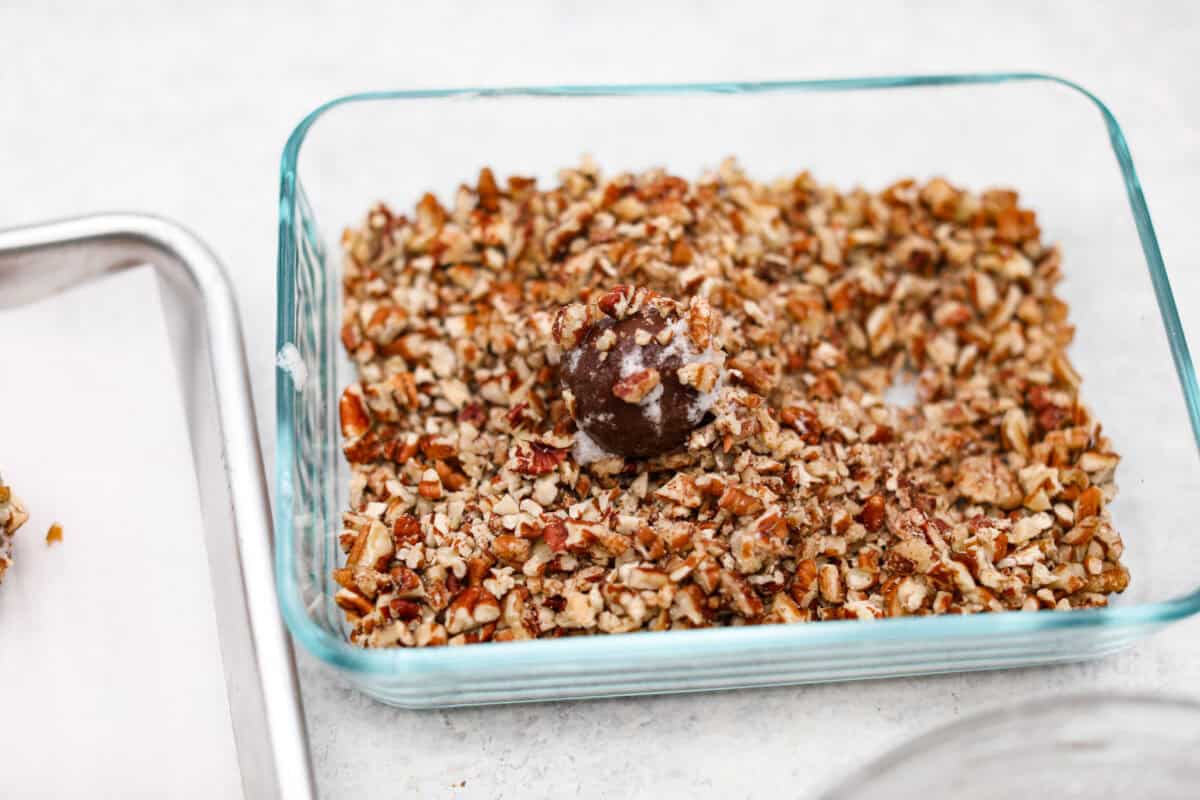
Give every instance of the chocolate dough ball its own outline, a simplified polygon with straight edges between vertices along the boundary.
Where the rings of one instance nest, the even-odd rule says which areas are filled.
[[[563,384],[574,396],[574,416],[578,428],[605,451],[627,457],[651,457],[683,446],[690,432],[701,422],[712,405],[715,376],[724,358],[711,349],[699,353],[686,334],[686,324],[680,319],[668,319],[651,307],[631,316],[618,320],[606,317],[591,324],[576,346],[564,352],[561,369]],[[710,380],[690,380],[709,389],[702,392],[680,380],[679,368],[693,363],[710,371]],[[663,331],[671,329],[669,341]]]

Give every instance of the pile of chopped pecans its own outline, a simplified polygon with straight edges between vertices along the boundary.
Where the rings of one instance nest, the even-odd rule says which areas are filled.
[[[2,580],[7,570],[12,564],[12,547],[15,533],[28,520],[28,514],[18,498],[13,493],[10,487],[5,484],[0,477],[0,580]]]
[[[347,560],[334,574],[354,642],[366,647],[416,646],[725,625],[1103,606],[1129,582],[1108,510],[1118,458],[1079,396],[1080,379],[1065,354],[1074,330],[1054,289],[1061,276],[1059,251],[1040,242],[1036,220],[1011,191],[964,192],[941,179],[899,182],[876,194],[823,187],[806,173],[765,185],[748,180],[731,160],[692,183],[659,170],[604,179],[588,160],[547,191],[515,176],[502,189],[487,169],[446,208],[427,194],[408,217],[377,206],[360,229],[346,232],[344,343],[361,375],[340,397],[341,423],[354,478],[340,542]],[[608,455],[581,467],[573,452],[577,432],[560,385],[554,315],[569,303],[603,302],[619,286],[644,288],[682,300],[700,296],[717,312],[727,373],[711,409],[681,449],[637,461]],[[890,385],[914,380],[918,403],[908,408],[882,399]]]

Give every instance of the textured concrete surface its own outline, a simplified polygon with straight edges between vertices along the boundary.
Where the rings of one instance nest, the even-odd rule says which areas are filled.
[[[760,5],[693,2],[655,8],[567,2],[516,8],[439,4],[439,10],[310,3],[252,7],[215,3],[66,7],[30,2],[4,4],[0,24],[0,226],[87,211],[120,208],[152,210],[182,220],[208,240],[230,269],[242,303],[264,448],[272,450],[275,222],[278,158],[284,139],[300,116],[328,97],[361,89],[466,85],[786,78],[1007,69],[1046,70],[1079,80],[1106,100],[1126,128],[1191,340],[1200,342],[1200,242],[1194,232],[1200,181],[1200,82],[1195,53],[1200,11],[1189,3],[1128,4],[956,3]],[[933,725],[1018,698],[1084,690],[1150,690],[1200,695],[1200,619],[1184,622],[1122,654],[1094,663],[1049,669],[719,694],[423,713],[397,711],[372,703],[302,655],[301,667],[315,770],[325,797],[446,797],[807,796],[865,761]]]

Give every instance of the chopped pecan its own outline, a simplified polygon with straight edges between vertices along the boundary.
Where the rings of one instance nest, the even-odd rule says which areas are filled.
[[[361,390],[354,385],[344,390],[339,401],[339,410],[342,435],[348,439],[360,437],[370,429],[371,424],[370,417],[362,397]]]
[[[837,192],[805,173],[788,180],[757,184],[729,160],[695,183],[656,170],[605,177],[587,160],[547,188],[522,177],[501,181],[486,167],[445,207],[428,194],[407,217],[376,205],[361,226],[346,232],[340,337],[359,374],[338,401],[351,504],[336,539],[347,557],[333,571],[336,603],[346,611],[350,641],[367,647],[428,646],[670,628],[1101,606],[1129,583],[1111,510],[1118,456],[1080,396],[1081,380],[1066,353],[1074,333],[1066,304],[1054,294],[1063,272],[1059,250],[1040,241],[1036,219],[1010,190],[971,192],[943,180],[898,182],[880,192]],[[675,413],[691,427],[667,452],[650,458],[597,456],[578,426],[581,398],[563,380],[584,355],[600,366],[601,394],[617,405],[646,403],[644,418]],[[916,400],[890,396],[910,376]],[[639,314],[666,324],[619,327]],[[627,355],[617,328],[629,329],[634,352]],[[668,393],[687,386],[682,407]]]
[[[763,503],[759,498],[746,492],[739,487],[731,486],[726,489],[718,502],[719,507],[728,510],[735,515],[742,516],[756,515],[762,511]]]
[[[619,380],[613,386],[612,393],[625,402],[633,404],[640,404],[661,382],[660,374],[657,369],[651,368],[638,371]]]
[[[537,441],[529,442],[528,447],[521,447],[517,449],[514,470],[520,474],[537,476],[546,474],[556,469],[566,459],[566,451]]]
[[[474,629],[498,619],[500,615],[500,606],[496,598],[481,587],[471,586],[463,590],[455,596],[446,609],[445,626],[448,633],[453,635]]]
[[[998,458],[986,456],[973,456],[964,459],[960,462],[956,489],[973,502],[992,504],[1004,509],[1014,508],[1021,503],[1022,495],[1018,483],[1010,470]]]
[[[885,499],[880,495],[876,494],[869,497],[864,504],[860,517],[861,522],[868,531],[875,532],[881,528],[885,520]]]

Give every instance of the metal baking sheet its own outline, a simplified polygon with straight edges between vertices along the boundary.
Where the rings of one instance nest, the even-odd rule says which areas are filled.
[[[0,792],[24,796],[153,796],[305,799],[315,797],[293,655],[276,603],[272,567],[270,509],[255,426],[239,321],[229,284],[213,254],[196,237],[167,220],[137,215],[102,215],[0,231],[0,341],[11,356],[0,363],[0,467],[34,513],[19,535],[16,564],[0,587]],[[64,543],[49,548],[41,540],[57,506],[73,508]],[[163,307],[114,307],[115,297],[154,296],[156,283]],[[55,295],[101,276],[121,272],[123,276],[61,297]],[[130,377],[148,371],[175,376],[163,386]],[[120,343],[137,340],[137,363]],[[179,404],[186,414],[186,429],[178,424]]]

